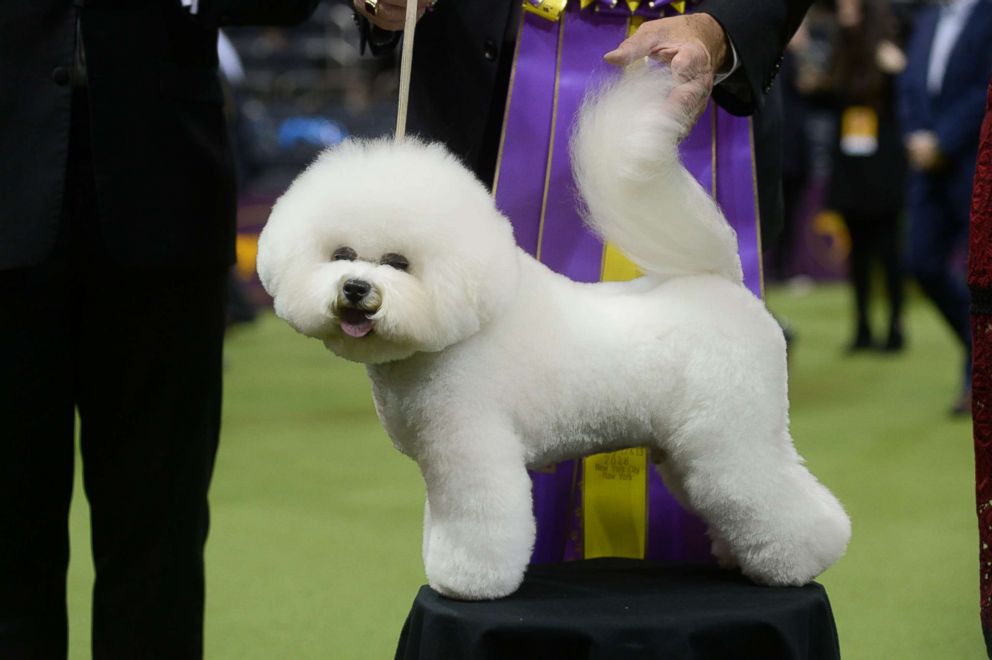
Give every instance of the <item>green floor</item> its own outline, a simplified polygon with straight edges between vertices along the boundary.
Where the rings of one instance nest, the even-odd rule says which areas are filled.
[[[302,338],[273,318],[265,318],[255,326],[234,333],[228,344],[223,438],[212,490],[212,529],[208,548],[207,659],[390,659],[408,606],[423,577],[419,553],[423,488],[416,467],[393,449],[376,422],[362,368],[331,357],[317,342]],[[792,421],[797,444],[814,472],[841,497],[854,521],[854,537],[847,556],[821,579],[831,596],[845,659],[964,659],[984,657],[977,620],[977,576],[970,422],[949,420],[945,412],[956,391],[958,352],[929,306],[913,300],[908,325],[910,348],[903,357],[844,357],[840,351],[848,330],[846,290],[830,286],[804,294],[781,290],[771,292],[770,305],[793,324],[799,336],[792,362]],[[86,511],[77,481],[72,522],[74,556],[70,571],[71,658],[89,658],[89,593],[92,571],[87,552]]]

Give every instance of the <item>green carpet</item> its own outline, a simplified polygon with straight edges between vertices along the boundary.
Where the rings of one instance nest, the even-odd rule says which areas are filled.
[[[208,552],[207,659],[390,659],[407,609],[422,578],[420,533],[423,487],[415,465],[393,449],[375,419],[363,368],[332,357],[316,342],[297,335],[278,320],[267,316],[254,326],[234,332],[228,343],[223,437],[211,494],[212,526]],[[927,304],[913,300],[908,321],[909,350],[900,357],[841,355],[849,324],[846,289],[826,286],[803,295],[772,290],[769,303],[800,335],[792,359],[792,421],[797,444],[814,472],[841,497],[854,521],[854,537],[847,556],[821,578],[831,596],[845,659],[963,659],[984,657],[977,618],[977,560],[970,422],[949,420],[945,412],[956,392],[959,356],[948,334]],[[78,480],[72,515],[73,557],[70,573],[71,658],[89,658],[89,592],[92,581],[85,506]]]

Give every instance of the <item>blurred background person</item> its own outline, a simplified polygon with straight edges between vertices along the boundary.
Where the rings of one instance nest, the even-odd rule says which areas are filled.
[[[783,124],[784,135],[783,186],[785,205],[784,231],[779,245],[772,244],[768,268],[773,278],[800,287],[811,278],[832,280],[842,275],[848,252],[847,234],[841,220],[832,213],[825,223],[823,212],[834,154],[836,117],[831,72],[837,29],[834,3],[821,0],[813,4],[787,50],[779,79],[784,101]]]
[[[836,110],[837,129],[827,205],[842,214],[850,234],[849,278],[853,288],[855,305],[855,327],[847,350],[854,351],[877,348],[887,351],[900,351],[904,344],[902,325],[904,286],[900,244],[900,217],[903,206],[906,165],[895,109],[895,77],[905,69],[907,59],[894,41],[898,29],[885,0],[838,0],[836,6],[837,29],[834,34],[830,85]],[[883,266],[889,309],[888,333],[883,342],[877,344],[871,328],[869,310],[872,263],[877,257]]]
[[[961,393],[951,408],[954,414],[970,413],[971,337],[969,327],[969,296],[962,273],[952,265],[952,258],[966,248],[970,197],[986,91],[992,66],[992,0],[950,0],[945,3],[924,8],[918,13],[907,47],[908,66],[899,80],[899,112],[910,168],[906,203],[909,222],[908,270],[954,332],[965,354]]]

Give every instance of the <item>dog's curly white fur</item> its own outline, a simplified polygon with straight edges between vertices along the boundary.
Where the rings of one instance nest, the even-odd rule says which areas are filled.
[[[766,585],[803,585],[842,556],[850,536],[850,521],[835,497],[806,470],[789,436],[785,345],[781,330],[760,301],[744,288],[734,234],[714,203],[678,162],[676,144],[688,123],[664,103],[672,82],[659,68],[625,74],[624,78],[585,103],[573,141],[575,172],[592,227],[627,253],[647,275],[627,283],[579,284],[551,271],[515,246],[511,228],[483,186],[440,145],[350,141],[323,154],[277,202],[259,243],[259,272],[280,316],[302,333],[320,339],[337,355],[367,364],[378,415],[397,448],[418,462],[427,486],[423,552],[428,581],[440,593],[466,599],[496,598],[512,593],[522,581],[536,535],[527,469],[599,451],[650,445],[663,460],[661,471],[670,488],[707,521],[721,563],[737,562],[745,574]]]

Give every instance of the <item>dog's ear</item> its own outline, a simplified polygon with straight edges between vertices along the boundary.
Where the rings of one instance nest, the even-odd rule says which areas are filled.
[[[499,314],[506,305],[510,304],[517,291],[520,275],[520,257],[522,253],[516,243],[509,220],[494,208],[489,222],[493,225],[483,251],[478,256],[476,271],[478,293],[478,305],[480,320],[483,325]]]
[[[256,261],[256,269],[261,283],[266,292],[272,297],[275,298],[278,292],[278,278],[276,269],[274,267],[275,260],[272,258],[273,248],[270,247],[268,238],[264,229],[258,239],[258,249]]]
[[[459,295],[463,306],[474,314],[473,324],[479,329],[499,314],[515,295],[519,281],[520,251],[515,242],[509,221],[497,211],[487,193],[486,198],[487,206],[479,208],[466,223],[472,228],[468,236],[461,236],[452,248],[461,251],[461,263],[452,264],[451,268],[458,271],[452,275],[460,280]]]

